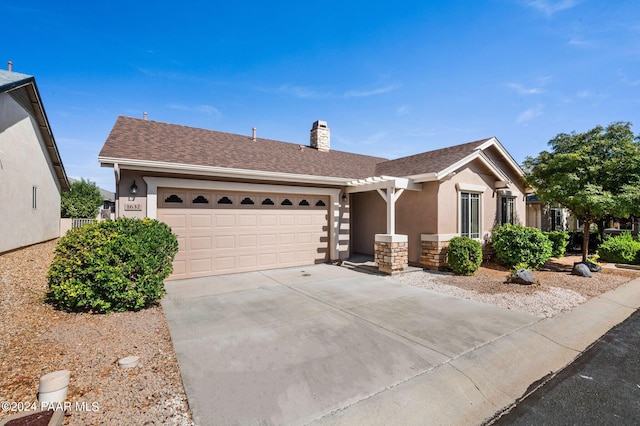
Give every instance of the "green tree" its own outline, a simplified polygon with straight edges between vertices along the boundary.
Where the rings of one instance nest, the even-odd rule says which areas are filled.
[[[61,216],[64,218],[95,218],[98,212],[98,207],[103,204],[103,198],[96,184],[83,178],[79,181],[72,182],[70,186],[70,191],[62,193],[61,200]]]
[[[640,138],[633,135],[629,122],[614,122],[605,128],[598,126],[584,133],[559,134],[549,141],[550,151],[543,151],[536,158],[526,157],[524,164],[526,183],[535,189],[536,193],[543,202],[555,202],[569,209],[584,224],[584,234],[582,253],[583,261],[587,261],[589,236],[589,231],[591,224],[606,216],[625,217],[638,213],[640,206],[636,201],[640,199],[638,186],[640,185]]]

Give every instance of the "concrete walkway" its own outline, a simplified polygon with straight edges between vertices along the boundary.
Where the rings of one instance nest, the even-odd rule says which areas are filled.
[[[568,313],[542,320],[533,316],[401,284],[393,280],[329,265],[303,267],[169,282],[163,304],[192,413],[197,425],[229,424],[479,424],[522,395],[532,383],[572,362],[588,345],[640,307],[640,279],[589,301]]]

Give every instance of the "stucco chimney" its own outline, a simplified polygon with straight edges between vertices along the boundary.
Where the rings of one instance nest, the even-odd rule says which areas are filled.
[[[12,72],[13,61],[12,63],[12,61],[8,61],[7,66],[8,64],[8,71],[11,72]]]
[[[327,125],[326,121],[318,120],[313,123],[312,128],[310,134],[310,146],[320,151],[326,152],[330,150],[330,130]]]
[[[256,141],[257,134],[257,130],[256,127],[253,127],[252,130],[252,140],[255,141]]]
[[[143,112],[143,120],[147,120],[147,112]]]

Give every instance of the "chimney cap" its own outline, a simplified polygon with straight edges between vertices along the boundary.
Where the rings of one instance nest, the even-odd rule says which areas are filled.
[[[323,128],[327,128],[328,126],[326,121],[321,120],[317,120],[313,123],[312,127],[312,131],[314,129]]]

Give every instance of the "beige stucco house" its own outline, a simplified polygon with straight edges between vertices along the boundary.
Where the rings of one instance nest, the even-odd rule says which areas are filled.
[[[60,206],[61,192],[69,189],[69,183],[33,76],[8,71],[0,70],[0,201],[0,253],[21,247],[56,238],[60,235]]]
[[[173,278],[193,277],[342,260],[357,252],[374,256],[380,270],[392,273],[412,264],[438,269],[446,266],[446,246],[452,237],[464,234],[483,242],[487,240],[494,225],[503,222],[524,222],[526,213],[521,169],[495,137],[393,160],[333,150],[330,145],[330,131],[326,122],[317,121],[312,125],[309,144],[293,144],[256,137],[256,132],[246,136],[119,116],[99,155],[101,166],[113,167],[116,181],[116,216],[157,218],[169,224],[178,237],[180,248],[175,260]]]

